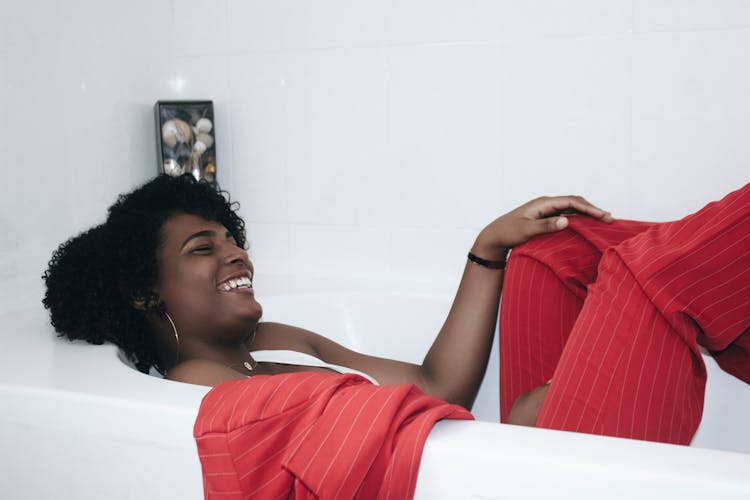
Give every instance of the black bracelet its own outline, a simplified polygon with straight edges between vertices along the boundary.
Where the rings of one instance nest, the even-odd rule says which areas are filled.
[[[473,262],[481,266],[491,269],[498,269],[500,270],[505,269],[506,264],[506,260],[498,261],[492,261],[483,259],[475,255],[471,251],[468,254],[468,259]]]

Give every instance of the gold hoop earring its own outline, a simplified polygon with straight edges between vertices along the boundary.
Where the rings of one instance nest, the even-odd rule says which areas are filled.
[[[179,362],[179,358],[180,344],[178,332],[175,324],[170,315],[165,311],[164,313],[169,322],[171,326],[176,340],[177,350],[176,356],[177,362]]]

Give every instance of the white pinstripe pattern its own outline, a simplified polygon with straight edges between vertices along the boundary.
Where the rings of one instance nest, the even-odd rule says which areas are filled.
[[[618,404],[615,428],[615,435],[621,435],[620,426],[623,420],[623,416],[622,412],[623,408],[624,397],[627,384],[622,384],[622,385],[618,399]],[[635,331],[641,331],[645,328],[644,323],[646,319],[648,309],[643,308],[642,310]],[[631,364],[634,358],[636,358],[636,350],[632,349],[629,353],[627,362],[624,371],[626,373],[630,373]],[[641,380],[642,376],[639,376],[636,391],[637,393]],[[650,342],[653,337],[649,337],[649,344],[646,348],[647,352],[649,350]],[[640,356],[641,363],[645,362],[645,358]],[[643,370],[641,370],[639,375],[643,375]],[[632,426],[630,432],[632,435]]]
[[[558,366],[537,423],[542,426],[665,441],[688,443],[701,417],[706,373],[696,341],[721,352],[714,353],[721,367],[750,383],[750,367],[744,358],[750,350],[750,200],[750,185],[678,222],[657,225],[605,226],[579,218],[571,219],[571,229],[548,237],[549,249],[533,244],[513,251],[528,256],[520,267],[509,266],[501,313],[501,351],[528,332],[506,332],[502,325],[520,326],[505,305],[520,305],[509,288],[524,280],[516,271],[529,278],[538,264],[552,269],[556,277],[545,283],[529,279],[528,287],[553,286],[556,279],[568,286],[560,291],[560,302],[578,290],[569,284],[584,275],[589,263],[572,260],[560,250],[560,243],[571,245],[567,250],[585,254],[592,243],[600,250],[613,246],[600,263],[596,283],[590,289],[559,360],[552,359]],[[544,355],[550,358],[549,341],[559,337],[559,331],[546,327]],[[566,307],[562,304],[554,315],[565,325]],[[572,231],[582,236],[589,244],[569,238]],[[513,377],[502,377],[501,385],[514,384]],[[509,391],[502,388],[501,395],[504,405]],[[521,314],[527,317],[529,310],[522,308]]]
[[[334,375],[301,372],[270,377],[262,376],[220,384],[204,398],[194,430],[203,469],[206,497],[228,498],[304,498],[316,494],[323,498],[370,498],[392,496],[400,499],[410,496],[416,484],[415,477],[424,440],[433,423],[440,418],[471,418],[467,411],[421,394],[412,386],[375,386],[355,375]]]
[[[428,433],[431,426],[428,427],[428,421],[424,419],[419,430],[419,439],[415,439],[411,450],[408,471],[408,487],[411,491],[416,487],[417,473],[421,459],[421,454],[422,444]],[[391,489],[391,491],[395,491],[395,489]]]
[[[597,369],[587,371],[576,364],[574,355],[569,355],[567,346],[540,416],[538,425],[587,432],[600,432],[613,435],[623,435],[621,423],[627,416],[631,418],[631,433],[627,437],[665,439],[663,431],[674,437],[673,429],[662,430],[658,422],[666,417],[658,410],[663,407],[664,394],[668,385],[676,386],[674,392],[680,393],[679,380],[692,381],[691,377],[677,375],[669,360],[674,358],[677,348],[684,343],[679,337],[666,335],[663,319],[653,310],[654,319],[649,329],[638,331],[635,326],[643,323],[640,316],[623,315],[623,311],[635,311],[651,307],[636,285],[628,284],[630,291],[625,298],[617,289],[623,286],[623,275],[630,274],[612,253],[616,265],[612,268],[619,273],[614,291],[609,291],[605,297],[600,297],[599,286],[592,289],[569,340],[570,353],[595,345],[601,346],[608,345],[617,337],[619,353],[613,357],[606,356],[608,350],[593,357],[590,363]],[[643,357],[639,372],[619,369],[622,355]],[[631,380],[639,380],[633,396],[628,399],[624,408],[622,398],[609,398],[613,384],[621,384],[615,394],[624,395]],[[576,402],[585,397],[590,398],[596,393],[595,404],[578,406]],[[587,380],[588,396],[581,390],[581,384],[574,384],[572,380]],[[659,340],[656,352],[647,347],[653,339]],[[641,387],[640,380],[648,373],[650,380],[646,387]],[[625,323],[621,321],[626,317],[632,319]],[[615,403],[616,411],[608,409]],[[629,411],[623,415],[625,407]],[[567,410],[563,415],[561,408]]]
[[[531,367],[535,366],[531,355],[532,351],[531,343],[532,335],[526,336],[527,346],[526,352],[528,357],[526,364],[527,367]],[[532,324],[531,310],[528,310],[525,324],[530,328]],[[528,296],[527,301],[530,302],[533,300],[532,295],[534,291],[531,287],[528,287]],[[530,369],[527,375],[528,375],[528,383],[529,385],[533,384],[534,380]],[[532,268],[530,280],[532,282],[534,282],[536,268]]]
[[[276,437],[285,433],[291,428],[295,426],[305,415],[301,412],[296,415],[292,415],[284,424],[275,428],[272,432],[263,434],[261,439],[258,440],[252,445],[244,447],[243,451],[234,454],[235,460],[241,460],[255,451],[261,449]],[[290,441],[284,448],[278,448],[276,453],[270,455],[266,454],[269,460],[284,452],[293,442]],[[256,430],[257,425],[249,424],[242,430],[242,438],[246,433],[251,433]],[[249,469],[249,472],[254,472],[266,462],[258,462],[254,468]],[[232,435],[229,441],[231,443],[241,437]]]
[[[223,401],[226,396],[226,393],[222,393],[214,404],[218,407],[222,406],[224,401]],[[214,419],[216,417],[217,413],[213,413],[211,420],[209,420],[208,427],[213,429]]]
[[[505,420],[512,404],[518,395],[546,382],[551,378],[565,342],[585,296],[585,284],[594,278],[599,254],[590,243],[570,232],[563,232],[543,238],[513,250],[506,273],[500,318],[501,417]],[[537,349],[524,351],[522,341],[528,345],[532,337],[536,337]],[[578,277],[564,284],[556,275],[564,275],[567,269],[570,275]],[[543,249],[544,261],[538,260],[536,249]],[[537,325],[537,329],[532,328],[532,317]]]
[[[343,475],[341,481],[342,487],[349,478],[355,464],[364,451],[363,447],[374,427],[370,426],[363,437],[356,436],[361,441],[354,455],[355,459],[350,461],[349,467]],[[337,451],[335,456],[324,473],[322,480],[327,477],[335,461],[340,457],[342,448],[352,436],[352,433],[355,427],[351,426],[341,443],[341,447]],[[381,405],[372,419],[377,421],[382,415],[388,402],[394,395],[393,393],[389,395],[385,405]],[[363,404],[354,419],[358,420],[364,415],[369,415],[370,412],[364,412],[364,406]],[[337,499],[341,493],[342,489],[340,486],[333,498]],[[370,400],[369,398],[366,405]]]
[[[348,399],[338,411],[334,419],[332,424],[328,429],[326,435],[319,440],[324,444],[328,442],[334,430],[341,424],[342,418],[351,419],[351,422],[347,422],[349,428],[346,434],[347,438],[351,434],[356,426],[357,421],[368,404],[375,394],[367,394],[364,401],[358,401],[357,396],[363,395],[361,388],[352,398]],[[325,476],[329,473],[334,462],[339,458],[344,442],[342,441],[328,465],[321,478],[322,482],[325,478]],[[315,462],[324,446],[320,446],[309,459],[307,466],[301,471],[301,475],[305,476],[309,469]],[[356,400],[359,407],[353,416],[347,415],[346,413],[349,407],[355,403]],[[352,461],[356,461],[359,457],[362,451],[360,447],[355,455],[351,457]],[[371,428],[367,431],[369,435]]]
[[[606,342],[606,346],[602,355],[603,358],[606,358],[612,346],[614,336],[609,336],[609,338]],[[626,311],[624,309],[620,309],[614,328],[619,328],[623,320]],[[594,393],[594,385],[592,384],[589,389],[584,406],[588,406]],[[606,401],[611,387],[612,380],[610,377],[603,399]],[[583,414],[576,425],[576,429],[580,429],[583,423]],[[619,362],[622,355],[622,350],[618,358],[614,365],[616,370],[619,365]],[[600,411],[596,416],[593,426],[595,427],[601,415]],[[628,296],[628,303],[634,290],[631,289]],[[610,307],[607,314],[611,314],[613,303],[610,303]],[[619,293],[620,287],[619,289],[620,282],[616,293]],[[597,333],[601,335],[605,333],[601,331]]]
[[[700,212],[675,223],[671,223],[673,227],[677,227],[677,231],[670,235],[674,239],[685,237],[686,241],[681,245],[660,245],[648,244],[652,241],[643,241],[644,255],[635,257],[644,263],[643,274],[653,275],[650,279],[646,280],[641,284],[645,287],[649,286],[651,280],[655,279],[657,274],[667,272],[687,256],[675,259],[674,255],[681,254],[692,245],[698,246],[711,236],[716,229],[720,227],[724,228],[729,224],[731,218],[738,212],[746,212],[750,206],[750,202],[735,208],[738,199],[731,199],[722,209],[723,215],[718,219],[712,220],[710,224],[704,224]],[[652,254],[660,254],[655,259]],[[688,234],[686,238],[683,233]],[[665,249],[670,250],[665,253]]]
[[[599,346],[600,338],[603,332],[597,328],[597,324],[594,320],[585,325],[587,327],[581,334],[583,338],[580,343],[584,348],[589,347],[589,353],[585,358],[589,358],[595,347]],[[580,394],[581,386],[584,381],[590,383],[593,390],[593,381],[587,378],[580,377],[574,378],[556,375],[552,376],[557,385],[562,385],[564,391],[572,384],[576,383],[573,393]],[[573,366],[578,366],[581,362],[581,358],[583,354],[583,349],[579,350],[571,351],[575,357],[569,362]],[[562,419],[567,422],[574,405],[568,405],[566,414]],[[604,317],[609,316],[612,312],[613,302],[609,302]],[[555,419],[560,408],[562,401],[558,400],[552,418]],[[571,368],[566,366],[564,358],[556,371],[556,372]],[[590,294],[587,300],[587,304],[596,304]],[[581,425],[580,421],[573,426],[573,430],[579,430]],[[591,391],[586,399],[587,403],[590,399]],[[621,283],[618,283],[618,288],[616,293],[619,292]]]
[[[726,262],[723,266],[706,275],[700,276],[697,281],[692,284],[697,287],[700,283],[710,282],[711,278],[715,278],[718,275],[724,276],[728,268],[736,266],[737,263],[743,259],[743,256],[739,256],[730,262]],[[724,262],[721,258],[730,252],[735,246],[742,245],[746,246],[750,240],[750,233],[743,238],[734,242],[720,251],[720,252],[711,256],[708,261],[704,261],[706,265],[710,265],[715,262]],[[671,279],[666,282],[662,286],[653,296],[657,296],[663,293],[673,284],[689,274],[695,275],[695,269],[685,269],[682,273],[671,275]],[[688,260],[700,251],[700,248],[697,248],[675,261]],[[665,309],[670,307],[676,299],[677,295],[672,295],[664,306]],[[656,279],[656,276],[650,279],[649,281]]]

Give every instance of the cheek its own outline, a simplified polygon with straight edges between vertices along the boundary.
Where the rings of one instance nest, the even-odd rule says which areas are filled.
[[[213,275],[210,269],[195,266],[185,267],[176,266],[165,275],[161,287],[163,298],[168,308],[197,312],[202,309],[211,307],[216,295],[213,285]]]

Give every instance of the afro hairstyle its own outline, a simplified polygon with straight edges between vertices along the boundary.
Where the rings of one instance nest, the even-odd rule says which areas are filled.
[[[190,175],[175,177],[161,175],[129,193],[120,195],[108,211],[106,222],[82,233],[61,244],[54,252],[43,277],[47,290],[42,302],[49,311],[52,325],[61,337],[84,340],[94,344],[109,342],[118,346],[141,372],[148,373],[152,366],[164,374],[165,369],[157,353],[155,338],[145,315],[163,313],[164,305],[153,291],[158,274],[157,252],[162,242],[161,230],[165,222],[174,214],[184,213],[221,223],[231,234],[240,247],[246,248],[245,223],[237,213],[240,204],[231,201],[228,194],[205,182],[197,181]],[[144,304],[145,311],[135,307],[136,303]]]

